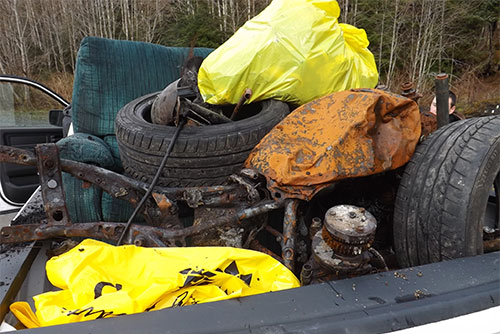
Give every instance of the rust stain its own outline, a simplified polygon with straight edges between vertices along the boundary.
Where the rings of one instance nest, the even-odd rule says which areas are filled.
[[[152,195],[161,212],[169,212],[167,211],[171,208],[172,204],[165,195],[157,193],[153,193]]]
[[[422,135],[424,137],[437,130],[437,120],[436,116],[428,112],[423,112],[425,113],[421,113],[421,117]]]
[[[264,137],[252,152],[245,163],[245,167],[257,170],[267,178],[269,187],[273,196],[308,200],[320,190],[337,180],[370,175],[397,168],[405,164],[412,156],[421,133],[420,115],[417,104],[410,99],[391,93],[373,89],[357,89],[328,95],[304,105],[295,110]]]
[[[92,183],[85,181],[82,182],[82,187],[83,189],[87,189],[91,187],[92,185]]]

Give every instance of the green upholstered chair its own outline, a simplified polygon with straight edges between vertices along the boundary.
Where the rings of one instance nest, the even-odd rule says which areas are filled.
[[[115,117],[119,109],[129,102],[138,97],[161,90],[180,77],[180,72],[189,52],[189,48],[168,47],[142,42],[115,40],[93,37],[87,37],[82,40],[77,57],[71,108],[74,135],[69,136],[58,142],[61,158],[93,164],[121,173],[122,169],[114,128]],[[126,221],[132,212],[132,207],[126,202],[115,198],[95,186],[89,187],[76,178],[64,173],[63,179],[69,213],[73,222],[106,221]],[[194,48],[194,56],[206,57],[213,49],[206,48]]]

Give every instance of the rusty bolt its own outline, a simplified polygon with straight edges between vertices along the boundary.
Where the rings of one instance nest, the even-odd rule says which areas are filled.
[[[315,218],[312,218],[312,224],[317,225],[315,226],[320,226],[322,223],[321,218],[317,217],[313,217]]]
[[[293,256],[293,250],[290,248],[288,248],[284,250],[284,258],[287,259],[291,259]]]
[[[413,82],[403,82],[405,83],[401,84],[401,88],[404,92],[405,91],[409,90],[413,88]]]
[[[139,236],[134,239],[134,245],[140,247],[146,244],[146,240],[143,236]]]

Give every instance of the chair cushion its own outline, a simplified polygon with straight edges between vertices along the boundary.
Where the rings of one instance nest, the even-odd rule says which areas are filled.
[[[70,218],[73,223],[98,222],[103,220],[101,202],[103,193],[102,189],[96,186],[88,184],[81,180],[76,178],[69,174],[63,172],[62,175],[65,194],[67,199],[66,204]]]
[[[121,173],[123,172],[123,169],[121,161],[118,147],[118,143],[115,135],[109,135],[103,137],[104,142],[107,144],[110,149],[110,152],[114,161],[113,168],[112,170]]]
[[[96,165],[109,169],[114,169],[115,161],[111,152],[111,148],[104,140],[92,135],[84,133],[76,133],[58,141],[57,145],[59,149],[60,158]]]
[[[136,98],[152,92],[159,91],[175,80],[179,78],[181,69],[189,53],[189,48],[167,47],[144,42],[113,40],[95,37],[87,37],[82,40],[77,58],[72,100],[72,118],[75,132],[84,132],[99,136],[114,135],[114,121],[116,114],[121,107]],[[208,48],[194,48],[194,55],[205,57],[213,50]]]

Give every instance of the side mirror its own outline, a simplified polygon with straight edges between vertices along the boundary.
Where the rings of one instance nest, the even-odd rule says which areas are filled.
[[[64,115],[63,114],[63,110],[50,110],[49,115],[49,123],[52,125],[60,127],[63,125],[63,119]]]

